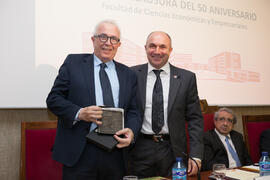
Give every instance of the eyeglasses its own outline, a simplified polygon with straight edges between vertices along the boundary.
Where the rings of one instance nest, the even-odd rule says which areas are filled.
[[[108,39],[110,39],[110,43],[114,45],[118,43],[120,40],[120,39],[115,36],[108,36],[105,34],[101,34],[99,35],[94,35],[95,38],[99,38],[100,41],[104,43],[107,42]]]
[[[230,123],[233,123],[233,119],[229,118],[226,118],[222,117],[217,119],[220,120],[218,121],[225,122],[226,121]]]

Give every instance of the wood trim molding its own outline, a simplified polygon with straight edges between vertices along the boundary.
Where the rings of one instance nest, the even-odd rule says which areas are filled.
[[[218,110],[218,106],[208,106],[208,104],[206,100],[207,99],[201,99],[200,102],[201,110],[203,114],[212,113],[216,112]]]

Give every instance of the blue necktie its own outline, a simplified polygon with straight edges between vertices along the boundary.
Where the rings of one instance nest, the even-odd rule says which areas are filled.
[[[228,139],[228,136],[226,136],[225,141],[229,150],[229,151],[232,156],[232,157],[236,162],[237,167],[241,166],[241,164],[237,154],[231,145]]]
[[[163,91],[162,84],[160,76],[160,72],[163,70],[153,70],[156,76],[156,81],[154,85],[152,97],[152,129],[155,134],[158,134],[161,130],[164,124],[164,114],[163,95]]]

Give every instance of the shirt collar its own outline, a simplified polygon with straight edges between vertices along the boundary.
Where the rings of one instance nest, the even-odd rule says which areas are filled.
[[[103,63],[94,53],[94,66],[98,66],[102,63]],[[109,68],[113,67],[114,63],[113,60],[111,60],[105,63],[107,66],[107,68]]]
[[[169,74],[170,70],[169,68],[170,68],[169,64],[168,60],[165,65],[161,68],[159,69],[164,71],[161,71],[165,73],[165,74]],[[152,71],[156,69],[157,68],[154,68],[149,62],[148,65],[148,74]]]
[[[225,140],[227,136],[230,140],[231,139],[230,134],[226,135],[224,135],[218,132],[216,128],[215,127],[215,131],[220,138],[221,139],[225,141]]]

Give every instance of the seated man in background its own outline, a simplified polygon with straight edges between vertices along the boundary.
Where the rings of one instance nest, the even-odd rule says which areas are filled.
[[[260,138],[260,155],[261,153],[261,152],[265,151],[269,153],[267,154],[270,155],[270,128],[265,130],[261,133]]]
[[[218,163],[225,164],[227,168],[231,168],[248,165],[252,164],[252,161],[249,155],[245,144],[243,140],[243,136],[239,133],[233,130],[232,131],[233,127],[237,120],[235,114],[230,109],[226,108],[220,108],[215,114],[214,119],[215,129],[213,129],[204,133],[204,155],[202,163],[202,170],[212,170],[212,165]]]

